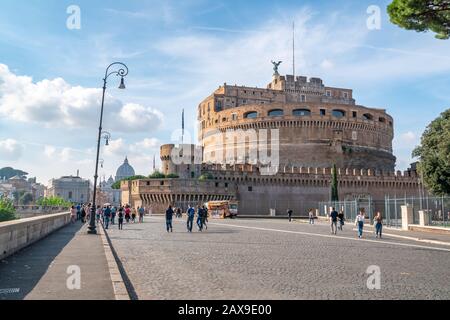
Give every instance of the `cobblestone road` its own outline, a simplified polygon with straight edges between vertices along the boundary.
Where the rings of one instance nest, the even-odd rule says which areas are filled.
[[[351,226],[345,226],[347,230],[335,236],[330,234],[328,226],[265,220],[211,220],[208,230],[202,233],[195,231],[190,234],[185,231],[185,219],[174,219],[174,233],[166,234],[164,219],[156,217],[146,218],[145,224],[127,224],[121,232],[115,225],[109,231],[112,242],[135,289],[139,299],[435,299],[450,299],[450,246],[428,244],[385,236],[384,240],[376,240],[372,233],[365,233],[365,239],[356,239],[356,235]],[[379,266],[381,271],[381,290],[371,290],[367,288],[367,268],[372,265]]]

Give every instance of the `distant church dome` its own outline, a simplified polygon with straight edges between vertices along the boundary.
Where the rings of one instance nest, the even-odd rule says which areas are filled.
[[[126,157],[123,164],[117,169],[115,180],[118,181],[122,180],[135,175],[135,172],[133,168],[129,163],[127,157]]]

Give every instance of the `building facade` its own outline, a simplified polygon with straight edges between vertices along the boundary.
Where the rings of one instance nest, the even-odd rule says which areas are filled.
[[[51,179],[47,188],[46,197],[60,197],[67,201],[75,203],[88,203],[90,200],[90,181],[77,176],[65,176],[58,179]]]

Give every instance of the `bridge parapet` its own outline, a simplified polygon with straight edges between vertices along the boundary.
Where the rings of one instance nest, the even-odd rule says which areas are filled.
[[[63,212],[65,213],[60,213],[10,221],[0,223],[0,260],[1,260],[29,245],[41,239],[60,228],[70,223],[70,212]]]

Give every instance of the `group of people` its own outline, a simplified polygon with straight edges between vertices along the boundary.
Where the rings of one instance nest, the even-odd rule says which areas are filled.
[[[101,222],[103,223],[106,229],[108,229],[110,225],[116,225],[116,217],[117,219],[118,229],[122,231],[124,220],[128,223],[136,223],[136,218],[138,215],[138,222],[143,224],[145,212],[145,207],[139,207],[135,209],[128,205],[122,206],[112,206],[108,204],[103,206],[96,206],[95,215],[95,219],[97,224]],[[83,224],[90,221],[91,216],[92,204],[91,203],[87,204],[81,204],[75,205],[71,207],[71,222],[74,223],[77,221],[81,221]]]
[[[332,234],[336,235],[338,229],[342,231],[343,229],[345,218],[343,211],[337,212],[333,206],[330,214],[331,232]],[[358,238],[362,238],[363,234],[364,225],[366,218],[364,209],[360,209],[358,214],[355,220],[355,225],[357,226]],[[374,221],[375,231],[376,238],[381,238],[382,234],[383,218],[381,212],[377,212],[373,220]]]
[[[181,208],[173,208],[170,204],[165,213],[166,221],[166,228],[167,232],[173,232],[173,218],[174,214],[177,218],[182,218],[182,212]],[[203,229],[207,229],[208,215],[208,209],[204,206],[197,206],[197,218],[196,222],[199,232],[203,232]],[[192,232],[193,226],[196,210],[193,206],[189,205],[188,204],[188,208],[186,212],[187,218],[187,232]]]

